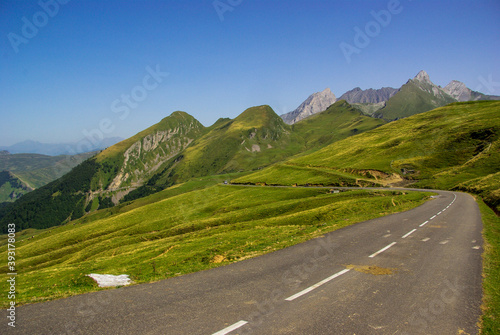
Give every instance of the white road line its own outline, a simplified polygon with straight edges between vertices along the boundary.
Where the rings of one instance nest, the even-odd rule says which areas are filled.
[[[333,275],[302,291],[285,299],[287,301],[292,301],[299,297],[308,293],[320,286],[350,271],[350,269],[345,269]]]
[[[448,243],[449,241],[450,240],[446,240],[439,243],[439,244],[443,245]]]
[[[431,217],[430,220],[432,220],[437,216],[435,215]]]
[[[425,221],[425,222],[419,225],[419,227],[422,227],[430,221]]]
[[[420,241],[426,242],[430,240],[430,238],[428,237],[425,238]]]
[[[411,234],[417,230],[418,229],[413,229],[413,230],[409,232],[403,236],[402,237],[403,239],[407,237]]]
[[[383,248],[371,255],[368,257],[372,258],[385,251],[391,247],[396,244],[396,242],[392,242],[392,243]]]
[[[224,335],[229,333],[247,324],[249,322],[245,321],[242,320],[224,329],[212,334],[213,335]]]
[[[439,215],[443,212],[441,211],[436,214]]]

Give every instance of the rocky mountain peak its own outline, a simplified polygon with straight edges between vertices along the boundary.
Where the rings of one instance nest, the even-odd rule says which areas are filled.
[[[289,113],[281,115],[281,117],[285,123],[289,124],[293,124],[299,121],[317,113],[321,112],[325,110],[330,106],[337,101],[336,96],[331,92],[330,88],[325,88],[322,92],[318,92],[311,95],[295,110]]]
[[[471,89],[467,88],[465,84],[459,81],[453,80],[447,85],[443,88],[444,91],[459,101],[464,102],[462,101],[467,101],[471,100],[472,95]]]
[[[426,83],[434,85],[431,81],[429,76],[426,71],[422,70],[415,76],[414,80],[424,83]]]

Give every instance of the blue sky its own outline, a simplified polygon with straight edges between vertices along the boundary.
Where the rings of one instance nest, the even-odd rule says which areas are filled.
[[[387,0],[382,1],[330,0],[264,0],[107,1],[52,0],[30,1],[0,0],[0,145],[9,145],[28,139],[51,143],[77,141],[87,134],[128,137],[156,123],[176,110],[186,111],[208,127],[220,117],[235,117],[249,107],[268,103],[279,115],[293,110],[311,94],[329,87],[338,96],[357,86],[362,88],[399,87],[424,68],[433,82],[443,86],[453,79],[462,81],[470,88],[488,94],[500,94],[500,0],[459,1]],[[340,45],[350,45],[358,51],[346,54]],[[367,39],[356,38],[357,31],[368,32]]]

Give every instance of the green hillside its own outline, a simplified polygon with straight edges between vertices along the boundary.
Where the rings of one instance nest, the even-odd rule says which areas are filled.
[[[163,199],[114,215],[90,221],[83,218],[66,225],[36,232],[30,230],[18,233],[16,240],[16,266],[19,270],[16,282],[16,304],[30,303],[98,290],[96,283],[84,275],[92,273],[113,274],[128,274],[135,283],[147,282],[180,275],[218,266],[270,252],[304,241],[357,222],[413,208],[424,202],[430,195],[415,192],[367,191],[352,191],[329,195],[328,190],[243,187],[218,185],[174,195],[176,187],[159,193]],[[0,265],[0,290],[7,290],[7,263]],[[0,252],[6,253],[6,239],[0,239]],[[7,304],[6,296],[0,300],[2,308]]]
[[[398,92],[387,101],[385,107],[375,112],[374,116],[388,120],[394,120],[425,112],[457,101],[454,98],[450,96],[433,84],[429,82],[423,82],[416,79],[412,79],[402,86]]]
[[[159,191],[174,183],[183,182],[193,178],[231,172],[256,170],[284,160],[294,155],[305,152],[312,152],[333,142],[377,127],[386,122],[365,116],[342,99],[331,106],[327,110],[299,122],[291,126],[286,124],[268,105],[249,108],[233,120],[229,119],[219,119],[209,130],[206,134],[198,139],[169,165],[153,177],[142,187],[126,196],[123,200],[128,201]]]
[[[382,119],[375,119],[362,114],[359,110],[355,108],[344,100],[339,100],[332,105],[325,111],[314,115],[292,125],[292,131],[300,136],[304,143],[306,150],[316,149],[344,138],[361,133],[365,131],[373,129],[385,123]]]
[[[85,161],[60,178],[38,189],[23,196],[14,203],[0,208],[0,226],[4,233],[7,223],[15,223],[20,229],[27,228],[35,228],[39,229],[54,226],[82,216],[88,212],[101,208],[111,207],[119,198],[141,184],[164,164],[167,164],[196,138],[204,134],[205,128],[191,116],[182,112],[176,112],[157,124],[128,139],[121,142],[103,151],[96,156]]]
[[[18,177],[11,172],[7,171],[0,171],[0,202],[10,202],[14,201],[22,196],[27,193],[33,190],[30,186]]]
[[[478,102],[455,103],[424,113],[393,122],[367,132],[334,143],[309,155],[295,158],[283,164],[289,169],[297,170],[293,179],[279,165],[233,180],[238,183],[255,183],[264,182],[276,184],[307,183],[318,183],[317,174],[311,169],[320,169],[336,176],[331,180],[335,183],[337,176],[347,173],[354,179],[371,180],[375,182],[390,180],[400,185],[411,183],[416,187],[434,187],[442,189],[464,189],[483,195],[490,205],[499,209],[500,135],[499,101],[481,101]],[[320,182],[329,184],[328,177]]]

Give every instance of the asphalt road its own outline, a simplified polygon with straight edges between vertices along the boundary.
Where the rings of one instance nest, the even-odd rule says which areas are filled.
[[[471,196],[461,193],[439,191],[438,197],[413,210],[349,226],[308,242],[262,256],[226,266],[157,282],[92,293],[44,303],[17,307],[16,328],[8,327],[5,316],[0,329],[2,334],[265,334],[476,334],[482,294],[481,283],[482,226],[479,209]]]

